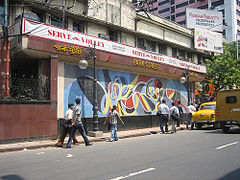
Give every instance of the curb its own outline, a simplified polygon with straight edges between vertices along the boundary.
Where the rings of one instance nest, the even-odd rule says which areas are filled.
[[[26,150],[31,149],[45,148],[50,147],[55,147],[56,142],[51,142],[49,143],[45,143],[33,145],[23,145],[16,147],[14,147],[0,148],[0,153],[16,151]],[[159,132],[157,131],[150,131],[148,132],[143,132],[137,133],[126,135],[119,136],[119,139],[125,139],[133,137],[147,136],[148,135],[156,134]],[[92,142],[102,142],[107,140],[109,138],[107,137],[98,137],[100,138],[95,138],[89,140]],[[182,127],[178,128],[180,127],[177,128],[178,131],[184,130],[186,129]],[[79,143],[84,143],[84,141],[82,140],[80,140]]]

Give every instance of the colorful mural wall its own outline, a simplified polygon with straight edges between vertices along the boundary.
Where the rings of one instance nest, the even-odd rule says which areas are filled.
[[[97,95],[98,109],[98,116],[106,116],[113,105],[117,105],[118,110],[121,115],[128,116],[156,114],[161,99],[167,100],[167,104],[170,108],[172,102],[181,100],[181,104],[186,110],[187,100],[187,89],[179,81],[137,74],[133,73],[116,71],[103,69],[98,69]],[[65,64],[64,71],[65,69],[64,105],[65,112],[66,112],[68,103],[74,103],[75,98],[80,98],[83,112],[83,117],[92,117],[93,91],[93,69],[89,67],[85,70],[82,70],[76,65]]]

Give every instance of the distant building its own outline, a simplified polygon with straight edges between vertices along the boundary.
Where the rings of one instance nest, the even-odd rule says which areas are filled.
[[[236,40],[237,35],[238,33],[239,34],[240,28],[240,2],[237,0],[153,0],[149,1],[145,1],[148,2],[145,4],[146,10],[166,18],[170,20],[185,26],[186,24],[186,8],[209,9],[219,11],[223,13],[223,21],[224,29],[223,34],[227,40],[227,42],[237,41]],[[238,36],[238,40],[239,39],[239,35]]]

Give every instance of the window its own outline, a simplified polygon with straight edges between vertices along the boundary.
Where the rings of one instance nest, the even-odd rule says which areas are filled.
[[[61,18],[55,16],[51,14],[51,18],[50,16],[51,20],[51,25],[59,27],[62,27],[62,23]],[[65,18],[64,28],[68,27],[67,26],[67,19]]]
[[[137,47],[142,49],[146,49],[146,47],[144,45],[144,39],[140,38],[138,38],[137,41]]]
[[[167,45],[165,44],[160,44],[158,45],[159,49],[159,53],[162,54],[167,55]]]
[[[224,4],[224,0],[218,0],[220,1],[213,2],[212,5],[214,7],[216,7]]]
[[[158,11],[158,14],[160,14],[170,11],[170,8],[168,8]]]
[[[240,12],[237,8],[236,11],[236,12],[238,16],[240,16]]]
[[[190,4],[195,3],[195,0],[189,0],[189,2]]]
[[[201,110],[207,109],[211,109],[215,110],[216,109],[216,105],[212,104],[204,104],[206,105],[202,105],[200,109]]]
[[[114,41],[118,41],[118,31],[111,29],[108,30],[108,35],[110,36],[110,40]]]
[[[198,62],[198,64],[202,64],[202,60],[200,55],[197,56]]]
[[[168,16],[165,18],[170,20],[170,16]]]
[[[235,96],[230,96],[226,97],[226,103],[229,104],[233,104],[237,103],[237,97]]]
[[[237,21],[237,25],[240,26],[240,21],[238,19]]]
[[[178,13],[177,12],[176,17],[184,16],[185,14],[185,10],[184,12]]]
[[[171,13],[175,13],[175,6],[172,6],[171,9]]]
[[[0,24],[2,24],[3,26],[4,22],[4,3],[2,0],[0,3]]]
[[[174,48],[173,46],[172,51],[172,57],[175,57],[176,59],[177,55],[177,48]]]
[[[146,49],[150,51],[154,51],[155,52],[156,51],[155,42],[151,41],[147,41],[146,45]]]
[[[171,15],[171,21],[175,21],[175,15]]]
[[[196,9],[207,9],[208,8],[208,4],[201,6]]]
[[[166,1],[163,1],[159,3],[158,2],[158,6],[159,6],[169,3],[169,0],[164,0]]]
[[[178,24],[183,25],[187,24],[186,23],[186,21],[184,20],[179,22],[178,23]]]
[[[187,52],[187,58],[189,62],[192,62],[193,56],[194,55],[190,52]]]
[[[43,11],[41,11],[37,9],[32,9],[32,13],[33,11],[34,15],[35,13],[38,18],[39,23],[40,22],[41,22],[45,23],[44,22],[45,17],[44,19],[45,15],[44,17],[45,12]]]
[[[84,21],[76,22],[74,20],[73,25],[73,31],[84,33],[85,22]]]
[[[171,5],[175,4],[175,0],[171,0]]]
[[[179,49],[178,53],[179,51],[179,59],[183,59],[181,60],[185,59],[185,51],[180,49]]]
[[[188,5],[188,1],[185,2],[177,5],[176,4],[176,8],[180,8]]]

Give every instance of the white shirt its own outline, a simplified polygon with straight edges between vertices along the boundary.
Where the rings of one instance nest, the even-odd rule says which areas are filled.
[[[176,114],[179,115],[179,110],[176,106],[172,106],[170,109],[170,114],[173,115],[171,114],[175,111]]]
[[[160,104],[160,105],[158,109],[159,112],[160,110],[162,115],[163,114],[168,115],[169,113],[169,107],[164,103]]]
[[[69,108],[66,112],[65,116],[65,120],[72,120],[73,118],[73,111],[70,109]]]
[[[196,111],[196,109],[193,105],[189,105],[187,108],[187,114],[188,114],[192,113]]]
[[[82,124],[82,119],[81,121],[82,115],[82,113],[80,105],[78,105],[74,108],[73,113],[73,114],[74,119],[77,114],[78,116],[78,117],[76,121],[76,125]]]

